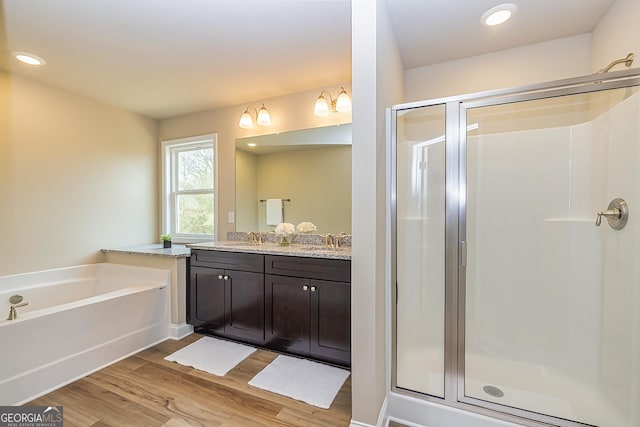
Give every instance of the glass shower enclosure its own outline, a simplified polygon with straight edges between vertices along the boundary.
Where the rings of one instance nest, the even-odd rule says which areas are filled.
[[[640,427],[640,70],[628,70],[512,89],[399,105],[390,109],[391,128],[392,298],[392,386],[396,392],[526,425]]]

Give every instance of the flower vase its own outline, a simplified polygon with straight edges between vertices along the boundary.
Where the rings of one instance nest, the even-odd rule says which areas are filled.
[[[289,246],[291,243],[291,236],[289,235],[281,234],[280,237],[279,245],[282,246]]]

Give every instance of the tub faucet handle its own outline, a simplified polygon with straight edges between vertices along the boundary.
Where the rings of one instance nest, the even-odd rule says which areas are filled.
[[[602,216],[604,216],[608,218],[612,218],[616,219],[620,218],[621,214],[620,210],[618,209],[612,209],[608,210],[597,212],[596,225],[596,226],[600,226],[602,221]]]
[[[614,198],[609,204],[606,210],[597,212],[596,222],[596,226],[600,226],[602,222],[602,218],[605,217],[609,225],[615,230],[621,230],[626,224],[628,219],[629,213],[628,205],[624,199],[620,198]]]
[[[14,320],[18,317],[17,315],[16,308],[22,307],[28,305],[28,302],[24,302],[19,304],[10,306],[10,311],[7,320]]]

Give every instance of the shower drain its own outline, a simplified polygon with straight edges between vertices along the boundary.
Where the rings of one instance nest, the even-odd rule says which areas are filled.
[[[504,392],[500,389],[497,387],[489,385],[487,385],[483,387],[484,392],[493,397],[500,398],[504,396]]]

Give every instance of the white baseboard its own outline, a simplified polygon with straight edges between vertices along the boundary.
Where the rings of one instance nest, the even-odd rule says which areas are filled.
[[[522,424],[517,424],[480,414],[420,399],[391,392],[387,397],[389,404],[387,411],[387,421],[392,420],[400,423],[409,427],[449,427],[454,426],[477,427],[522,427]]]
[[[387,427],[388,425],[388,399],[389,398],[385,397],[379,415],[377,423],[377,427]]]
[[[179,340],[186,337],[194,332],[193,326],[186,323],[180,324],[170,324],[169,329],[169,337],[174,340]]]
[[[372,425],[353,420],[353,418],[350,422],[350,427],[387,427],[388,424],[387,417],[388,400],[385,396],[379,415],[376,425]]]
[[[352,420],[351,419],[349,427],[376,427],[376,426]]]

